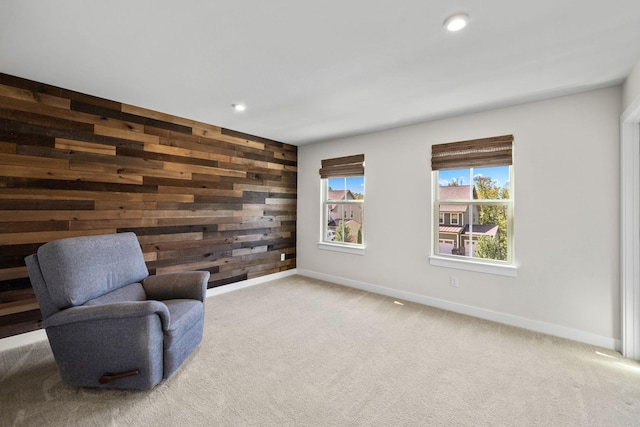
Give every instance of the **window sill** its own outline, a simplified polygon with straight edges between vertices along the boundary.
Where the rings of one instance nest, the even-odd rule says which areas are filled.
[[[359,246],[347,245],[332,243],[322,242],[318,242],[318,249],[326,250],[360,255],[365,255],[365,246]]]
[[[509,265],[491,264],[469,260],[453,259],[447,257],[433,256],[428,257],[431,265],[471,271],[491,274],[512,277],[517,277],[517,267],[513,265]]]

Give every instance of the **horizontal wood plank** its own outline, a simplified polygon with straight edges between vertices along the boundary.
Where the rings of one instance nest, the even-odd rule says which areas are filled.
[[[97,229],[77,231],[52,231],[40,232],[18,233],[0,233],[0,245],[13,245],[35,243],[43,243],[64,238],[89,235],[112,234],[117,232],[115,228],[110,229]]]
[[[0,210],[0,224],[14,222],[52,222],[82,220],[117,219],[141,219],[143,216],[143,209],[134,210],[116,209],[118,210],[100,209],[94,210],[51,210],[47,209],[41,210]]]
[[[106,173],[97,173],[86,171],[71,171],[63,169],[16,166],[7,166],[0,168],[0,176],[46,179],[50,179],[62,181],[84,181],[123,184],[143,184],[143,176],[139,175],[112,174]]]
[[[82,141],[76,141],[68,139],[60,138],[56,138],[54,147],[59,150],[65,150],[80,151],[92,153],[112,155],[116,155],[116,147],[114,146],[94,143]]]

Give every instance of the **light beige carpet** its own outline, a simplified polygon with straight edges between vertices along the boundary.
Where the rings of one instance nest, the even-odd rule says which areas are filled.
[[[114,391],[70,388],[62,385],[48,345],[44,342],[0,353],[0,425],[5,426],[271,426],[281,425],[302,426],[627,426],[640,425],[640,365],[611,351],[410,303],[396,304],[394,299],[298,276],[294,276],[207,299],[205,335],[199,348],[173,376],[149,392]]]

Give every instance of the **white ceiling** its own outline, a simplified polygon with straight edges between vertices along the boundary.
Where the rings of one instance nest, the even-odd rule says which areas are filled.
[[[623,81],[640,58],[640,0],[328,0],[319,1],[291,0],[120,0],[98,1],[74,0],[0,0],[0,72],[10,74],[297,145],[618,84]],[[446,33],[442,24],[446,17],[461,10],[470,14],[470,25],[460,33]],[[230,104],[244,102],[249,107],[243,114],[233,111]]]

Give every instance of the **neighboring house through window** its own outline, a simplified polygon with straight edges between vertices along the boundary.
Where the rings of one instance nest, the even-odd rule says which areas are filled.
[[[450,257],[459,260],[470,260],[509,265],[513,263],[513,212],[512,135],[437,145],[432,146],[432,168],[434,176],[434,218],[439,218],[433,228],[437,236],[434,240],[433,254],[437,257]]]
[[[321,243],[326,243],[356,247],[363,247],[364,237],[363,211],[364,207],[364,154],[352,156],[322,160],[322,167],[320,171],[322,186],[322,216]]]

